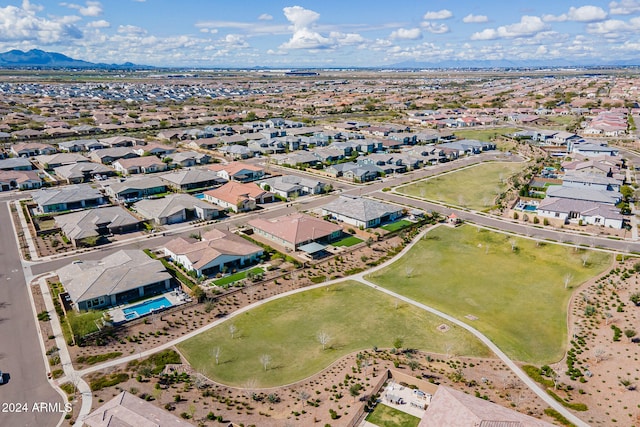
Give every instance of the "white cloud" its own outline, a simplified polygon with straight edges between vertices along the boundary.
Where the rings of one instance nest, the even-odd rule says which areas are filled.
[[[443,9],[439,11],[429,11],[424,14],[423,19],[428,21],[431,20],[439,20],[448,19],[452,17],[453,17],[453,13],[451,11],[444,9]]]
[[[603,36],[607,38],[620,38],[631,33],[636,33],[640,32],[640,17],[635,17],[627,21],[612,19],[601,22],[593,23],[587,25],[587,33]]]
[[[94,21],[87,23],[87,27],[92,28],[109,28],[112,26],[111,25],[108,21],[104,20],[96,20],[98,21]]]
[[[258,20],[267,21],[273,20],[273,16],[267,13],[262,13],[258,18]]]
[[[228,34],[223,38],[220,40],[229,47],[236,48],[245,48],[249,47],[249,45],[246,41],[241,35],[235,34]]]
[[[542,19],[546,22],[562,22],[569,21],[584,22],[586,23],[602,21],[608,17],[607,12],[600,7],[589,5],[579,7],[570,7],[568,12],[566,14],[556,15],[544,15]]]
[[[355,45],[360,44],[366,41],[360,34],[354,33],[345,33],[334,31],[329,34],[329,38],[334,41],[338,45],[342,46],[351,45]]]
[[[42,44],[53,44],[65,40],[70,40],[82,38],[82,32],[72,23],[76,20],[71,17],[45,18],[37,16],[37,12],[42,10],[41,6],[33,5],[27,0],[24,0],[21,7],[12,6],[0,7],[0,42],[19,41],[23,41],[38,42]]]
[[[635,13],[640,12],[640,0],[622,0],[618,2],[616,1],[611,1],[609,4],[609,13],[613,15],[627,15]]]
[[[97,1],[87,1],[84,6],[72,3],[60,3],[60,5],[73,9],[78,10],[79,13],[84,16],[88,16],[95,17],[100,15],[103,11],[101,3]]]
[[[332,43],[330,39],[313,30],[313,24],[320,18],[320,14],[314,11],[298,6],[292,7],[285,7],[283,11],[286,18],[292,25],[290,27],[293,32],[291,38],[280,46],[281,49],[319,49],[332,47]]]
[[[594,22],[601,21],[607,18],[607,13],[601,8],[596,6],[586,5],[578,8],[570,7],[568,14],[569,20],[581,22]]]
[[[146,30],[140,27],[131,25],[120,25],[117,30],[118,34],[132,35],[136,35],[138,36],[147,34]]]
[[[426,31],[435,34],[442,34],[447,33],[450,31],[449,27],[445,24],[441,23],[437,23],[425,21],[421,23],[421,27]]]
[[[422,34],[420,29],[418,28],[407,29],[403,28],[399,28],[390,34],[390,39],[395,40],[416,40],[422,38]]]
[[[521,22],[509,25],[501,26],[496,29],[488,29],[472,34],[471,39],[474,40],[491,40],[501,38],[514,38],[534,35],[546,29],[547,27],[540,17],[526,15],[521,17]]]
[[[484,15],[477,15],[469,14],[463,18],[463,22],[466,23],[483,23],[488,22],[488,17]]]

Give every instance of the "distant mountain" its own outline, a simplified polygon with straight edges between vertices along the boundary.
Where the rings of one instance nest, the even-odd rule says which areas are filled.
[[[54,52],[47,52],[37,49],[33,49],[26,52],[19,50],[11,50],[0,54],[0,68],[90,68],[113,69],[148,69],[154,67],[136,65],[129,62],[122,64],[114,64],[94,63],[72,58],[62,54]]]

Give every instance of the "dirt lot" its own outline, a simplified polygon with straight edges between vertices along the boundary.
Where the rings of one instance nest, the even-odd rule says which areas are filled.
[[[272,389],[256,389],[248,383],[245,389],[237,389],[211,383],[186,367],[170,366],[176,370],[169,380],[160,380],[156,377],[139,379],[135,366],[125,366],[103,374],[126,372],[132,378],[116,386],[94,392],[97,404],[108,400],[123,390],[134,393],[178,415],[204,425],[217,425],[219,416],[224,420],[246,425],[273,426],[303,426],[316,425],[347,426],[367,404],[369,400],[379,390],[390,369],[405,373],[410,378],[417,378],[437,384],[444,384],[537,417],[545,418],[543,411],[546,405],[532,393],[498,360],[484,360],[464,358],[448,358],[444,356],[411,351],[394,353],[390,350],[366,350],[344,357],[325,370],[304,381],[284,387]],[[401,383],[411,384],[410,380],[394,380]],[[337,418],[332,419],[330,409],[336,412]],[[216,417],[215,422],[207,417]]]
[[[572,342],[568,353],[576,355],[574,364],[585,376],[571,380],[568,374],[567,358],[563,361],[561,381],[574,387],[579,393],[571,393],[574,399],[587,405],[589,410],[579,415],[593,425],[640,425],[640,396],[636,388],[640,385],[640,341],[637,334],[640,333],[640,307],[629,300],[632,294],[640,292],[638,273],[635,266],[639,262],[637,258],[623,261],[619,258],[611,271],[581,286],[577,291],[571,305],[569,323]],[[617,338],[615,327],[619,330]]]

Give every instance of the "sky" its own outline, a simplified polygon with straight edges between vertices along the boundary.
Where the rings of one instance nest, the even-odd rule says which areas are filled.
[[[94,62],[117,63],[131,62],[143,65],[185,67],[382,67],[405,62],[428,63],[457,60],[505,60],[514,61],[553,60],[600,63],[617,60],[640,60],[640,0],[591,1],[541,0],[429,0],[420,1],[340,0],[307,1],[295,0],[92,0],[80,2],[40,0],[5,0],[0,5],[0,51],[38,49],[57,52],[79,59]]]

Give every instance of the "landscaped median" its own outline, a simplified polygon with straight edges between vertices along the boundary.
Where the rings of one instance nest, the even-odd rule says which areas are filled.
[[[454,316],[479,330],[491,339],[513,359],[540,364],[557,362],[566,349],[567,326],[566,321],[568,303],[574,287],[605,270],[612,263],[612,255],[603,252],[546,243],[463,225],[457,228],[439,227],[429,232],[403,257],[388,267],[372,274],[367,279],[383,287]]]
[[[241,386],[250,380],[255,380],[260,387],[271,387],[295,382],[317,373],[345,355],[354,351],[374,347],[391,348],[399,338],[403,347],[442,353],[483,357],[490,357],[490,351],[468,332],[449,324],[446,333],[438,329],[444,322],[439,318],[356,282],[345,282],[340,284],[307,291],[267,303],[178,345],[180,351],[194,368],[216,381],[230,385]],[[217,365],[214,357],[218,347],[220,351]]]

